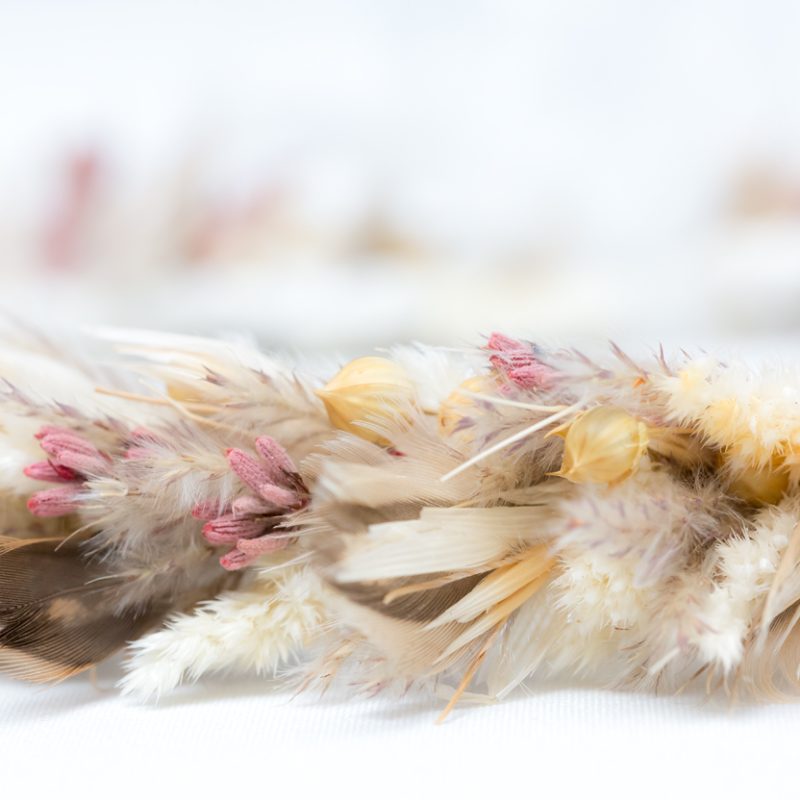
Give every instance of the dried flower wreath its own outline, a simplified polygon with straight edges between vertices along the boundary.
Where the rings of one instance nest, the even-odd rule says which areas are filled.
[[[342,675],[368,690],[415,680],[450,688],[445,715],[469,687],[497,699],[534,674],[582,674],[602,684],[682,687],[695,680],[736,693],[782,695],[797,687],[800,657],[800,378],[779,367],[759,372],[704,356],[668,362],[662,353],[641,364],[614,347],[606,365],[572,351],[549,351],[495,333],[472,351],[406,346],[350,362],[325,383],[242,345],[175,336],[105,332],[124,356],[101,370],[69,361],[43,343],[5,348],[0,363],[5,384],[0,411],[0,484],[3,534],[0,540],[0,668],[19,678],[50,682],[81,672],[131,642],[123,691],[153,697],[210,671],[236,669],[280,674],[303,685],[324,685]]]

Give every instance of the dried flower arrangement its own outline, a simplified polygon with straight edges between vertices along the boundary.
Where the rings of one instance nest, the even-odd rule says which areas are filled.
[[[0,543],[0,668],[19,678],[52,682],[85,670],[130,643],[123,692],[154,698],[210,671],[239,669],[282,674],[299,685],[325,685],[341,676],[371,691],[395,682],[429,682],[449,692],[445,715],[465,692],[500,699],[531,675],[579,675],[604,684],[680,688],[696,680],[733,694],[784,695],[800,684],[800,381],[796,373],[683,355],[672,364],[662,353],[640,363],[616,348],[602,365],[575,351],[550,351],[496,333],[471,351],[407,346],[345,365],[325,383],[241,345],[185,337],[106,332],[124,357],[100,370],[64,360],[41,344],[7,348],[1,363],[5,384],[0,411],[0,487],[4,528]]]

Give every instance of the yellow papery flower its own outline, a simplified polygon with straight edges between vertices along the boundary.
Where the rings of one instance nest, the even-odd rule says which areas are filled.
[[[616,483],[630,476],[637,467],[642,456],[647,448],[649,439],[647,425],[621,408],[609,406],[599,406],[582,413],[572,422],[553,433],[564,436],[564,451],[561,469],[556,474],[576,483]]]
[[[404,370],[391,360],[378,357],[364,357],[348,362],[324,388],[317,391],[317,395],[322,399],[332,426],[386,447],[391,443],[363,424],[382,419],[392,420],[415,402],[416,394],[414,385]]]

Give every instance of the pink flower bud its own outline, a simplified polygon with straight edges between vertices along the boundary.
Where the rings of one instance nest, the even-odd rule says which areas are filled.
[[[269,471],[259,462],[254,458],[241,450],[234,448],[227,451],[226,456],[230,467],[242,481],[257,493],[262,485],[272,483],[272,477]]]
[[[219,561],[220,565],[225,569],[229,571],[235,571],[243,568],[249,565],[253,559],[248,557],[238,549],[235,548],[220,558]]]
[[[277,509],[292,510],[303,508],[306,499],[294,491],[270,484],[263,484],[258,490],[260,495]]]
[[[63,466],[83,474],[100,474],[106,469],[106,460],[97,448],[84,438],[71,433],[52,432],[45,435],[41,440],[41,447],[49,455],[54,466]]]
[[[54,454],[58,451],[63,450],[68,450],[89,455],[96,455],[98,452],[94,445],[85,438],[70,431],[53,431],[42,436],[40,440],[42,449],[49,454]]]
[[[525,389],[548,388],[552,385],[554,374],[552,369],[543,364],[537,362],[530,365],[508,370],[507,377],[518,386]]]
[[[535,359],[532,346],[526,343],[506,337],[500,334],[493,333],[487,343],[487,349],[498,353],[490,357],[491,363],[498,369],[518,368],[528,366],[534,363]]]
[[[76,482],[81,480],[81,476],[77,473],[65,467],[55,465],[48,461],[42,461],[29,465],[23,469],[24,474],[33,479],[37,480],[64,483]]]
[[[235,499],[231,505],[231,510],[234,515],[239,517],[244,516],[252,516],[268,514],[275,511],[273,505],[269,504],[258,498],[248,495]]]
[[[266,464],[273,483],[282,483],[288,475],[294,475],[297,471],[294,464],[286,451],[276,440],[268,436],[260,436],[254,441],[257,451]]]
[[[290,536],[283,534],[270,533],[257,538],[242,540],[237,542],[236,549],[253,558],[267,553],[274,552],[284,549],[288,544]]]
[[[78,508],[76,490],[72,487],[59,487],[41,491],[31,496],[27,502],[27,506],[31,513],[40,517],[56,517],[71,513]]]
[[[288,538],[278,535],[267,535],[255,539],[239,541],[234,549],[220,559],[220,563],[226,570],[233,571],[247,567],[260,556],[270,552],[279,551],[287,546]]]
[[[74,435],[74,432],[69,429],[60,426],[50,425],[43,425],[34,436],[37,440],[41,440],[46,436],[54,434]]]
[[[486,347],[490,350],[500,352],[513,352],[525,349],[525,345],[520,341],[497,332],[493,332],[488,339]]]
[[[238,540],[259,536],[264,533],[268,526],[264,520],[259,519],[236,517],[230,513],[217,518],[206,523],[202,529],[203,536],[212,544],[228,544]]]
[[[548,388],[551,384],[555,374],[552,369],[538,360],[535,356],[533,346],[529,343],[516,340],[498,333],[493,333],[487,343],[487,349],[496,352],[489,359],[493,367],[503,374],[509,380],[520,388],[527,389]]]

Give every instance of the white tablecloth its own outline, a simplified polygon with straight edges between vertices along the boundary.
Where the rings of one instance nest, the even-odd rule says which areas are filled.
[[[84,676],[50,688],[0,681],[0,744],[3,797],[78,796],[150,794],[161,798],[168,787],[182,797],[254,794],[259,797],[453,797],[473,793],[493,797],[628,797],[695,796],[767,798],[772,793],[796,797],[800,705],[737,706],[690,696],[662,697],[577,687],[550,687],[520,693],[499,705],[461,705],[443,726],[433,724],[443,702],[428,695],[362,697],[293,695],[251,678],[212,678],[157,705],[142,705],[120,697],[112,686],[120,671],[113,665],[102,668],[95,682]]]

